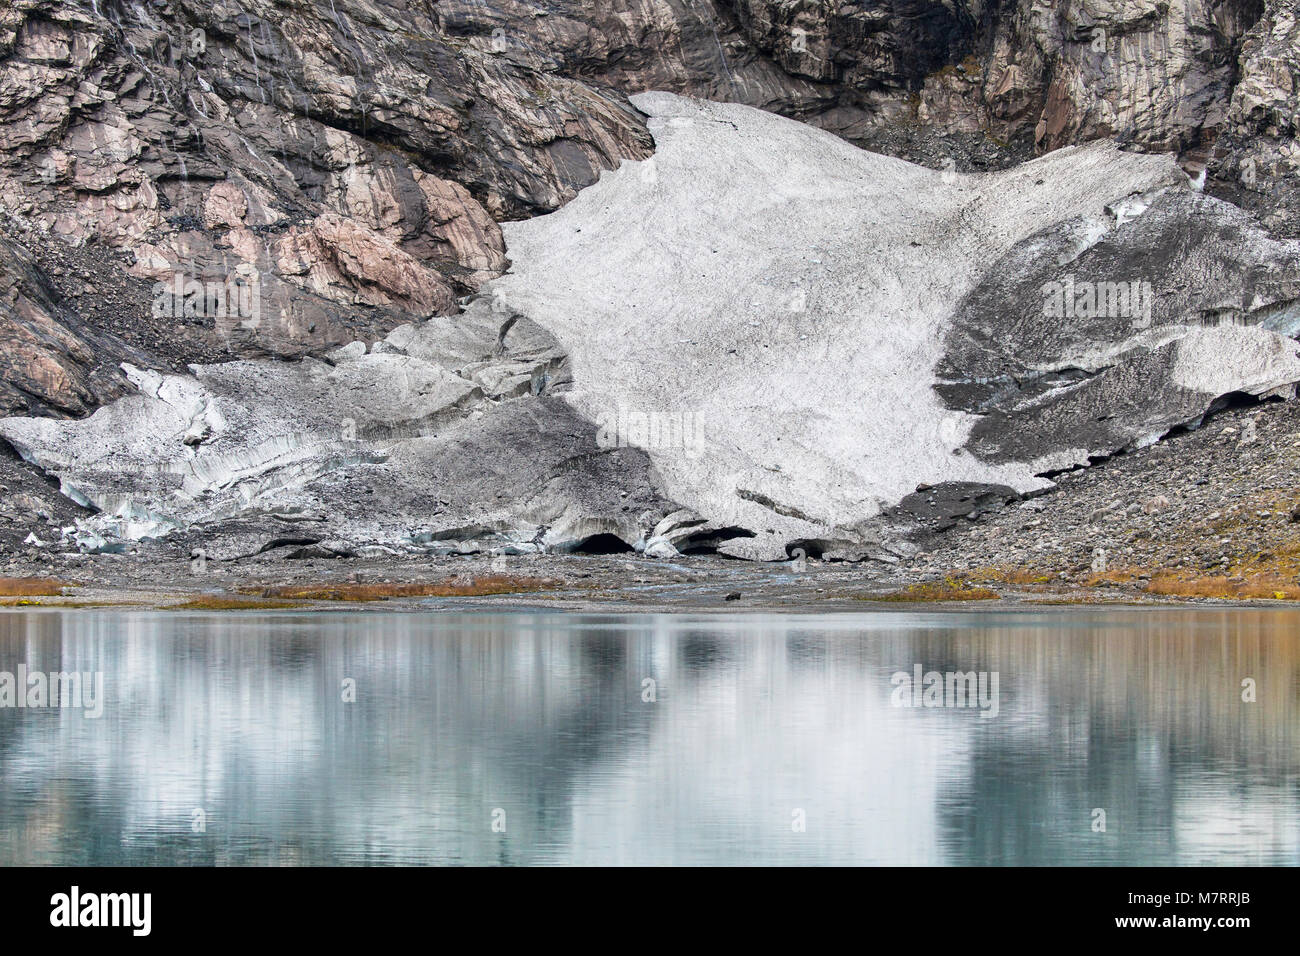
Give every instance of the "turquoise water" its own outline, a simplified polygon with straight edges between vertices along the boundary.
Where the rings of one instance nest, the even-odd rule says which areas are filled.
[[[1022,612],[594,616],[544,613],[248,612],[226,613],[47,609],[0,612],[0,672],[49,672],[77,673],[100,695],[80,707],[0,706],[0,863],[437,864],[1183,864],[1300,863],[1300,614],[1290,611],[1055,608]],[[972,675],[967,699],[963,676],[924,695],[906,683],[920,671]]]

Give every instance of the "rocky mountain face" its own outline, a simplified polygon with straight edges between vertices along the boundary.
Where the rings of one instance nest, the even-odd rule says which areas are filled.
[[[1162,197],[1129,238],[1086,245],[1087,275],[1146,275],[1172,261],[1157,323],[1240,321],[1290,334],[1288,251],[1267,244],[1300,234],[1295,127],[1300,106],[1300,26],[1290,0],[648,0],[487,0],[303,0],[292,5],[261,0],[5,0],[0,18],[0,414],[74,419],[169,376],[199,362],[222,382],[221,362],[323,359],[352,342],[392,342],[389,332],[460,311],[516,257],[500,226],[554,211],[623,162],[647,160],[657,147],[646,116],[628,97],[652,89],[757,107],[817,126],[853,144],[941,169],[950,180],[1101,139],[1133,152],[1167,153],[1204,188]],[[1026,462],[1069,430],[1059,423],[1022,442],[1000,429],[1039,388],[1096,378],[1114,336],[1086,324],[1070,343],[1037,342],[1026,358],[976,346],[1003,308],[1027,310],[1025,289],[1065,278],[1044,249],[1008,245],[1003,234],[994,245],[1014,269],[972,275],[936,371],[935,392],[952,415],[980,415],[972,439],[994,459]],[[481,381],[481,367],[517,360],[505,343],[521,288],[516,276],[480,315],[495,323],[467,368],[445,368],[473,393],[450,403],[468,416],[486,403],[522,397]],[[529,383],[580,351],[557,314],[522,312],[557,343],[555,355],[528,370]],[[1197,389],[1148,421],[1144,434],[1200,414],[1208,404]],[[1137,433],[1117,425],[1114,434],[1086,449],[1122,447]],[[388,429],[424,416],[399,410],[374,418]],[[1023,242],[1058,220],[1050,217],[1016,225]],[[1051,243],[1077,243],[1087,226],[1055,231]],[[576,263],[559,254],[544,289]],[[660,496],[659,463],[637,466]],[[610,519],[627,538],[634,535],[620,503]],[[1093,362],[1070,366],[1095,333]],[[785,536],[834,538],[832,526]],[[525,519],[484,513],[483,527]],[[203,451],[203,435],[183,447]]]

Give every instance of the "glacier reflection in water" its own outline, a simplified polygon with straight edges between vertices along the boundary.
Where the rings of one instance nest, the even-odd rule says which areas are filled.
[[[0,612],[0,671],[103,672],[103,715],[91,720],[75,709],[0,707],[0,864],[647,863],[1123,864],[1300,863],[1299,614],[1291,611],[1061,608],[1018,612],[895,612],[846,615],[580,615],[545,613],[251,612],[227,613],[44,609]],[[905,708],[892,705],[892,674],[923,670],[998,672],[998,714],[990,720],[973,708]],[[1245,677],[1256,683],[1256,702],[1241,701]],[[1106,831],[1093,830],[1097,808],[1105,810]]]

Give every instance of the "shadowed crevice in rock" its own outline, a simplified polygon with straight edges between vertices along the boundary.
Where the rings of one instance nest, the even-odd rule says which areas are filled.
[[[634,548],[621,538],[614,534],[606,532],[601,532],[587,537],[578,542],[571,548],[570,553],[582,555],[605,555],[634,552]]]

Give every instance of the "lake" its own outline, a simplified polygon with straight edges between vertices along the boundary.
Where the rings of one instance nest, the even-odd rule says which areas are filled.
[[[1017,610],[591,615],[521,611],[178,612],[128,609],[28,609],[0,611],[0,864],[1300,864],[1300,613],[1294,610],[1055,607]]]

